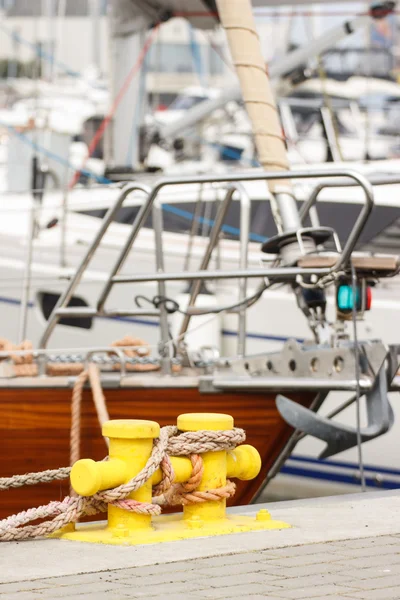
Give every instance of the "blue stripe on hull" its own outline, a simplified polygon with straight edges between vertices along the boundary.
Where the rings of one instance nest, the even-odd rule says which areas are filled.
[[[17,299],[4,297],[0,296],[0,303],[2,303],[14,305],[21,305],[21,301]],[[33,302],[29,302],[28,305],[29,308],[33,308],[34,307],[34,303]]]
[[[321,460],[308,457],[296,456],[292,456],[288,461],[281,469],[280,474],[289,475],[307,479],[321,481],[360,486],[359,467],[357,463],[343,461]],[[393,479],[393,477],[400,478],[400,470],[395,469],[369,465],[364,465],[364,469],[366,484],[369,488],[388,489],[393,489],[400,488],[400,480]],[[319,468],[311,468],[306,465],[314,465]],[[333,471],[329,468],[332,467],[337,470]],[[340,468],[340,472],[336,471]]]
[[[339,473],[335,473],[312,470],[313,469],[300,468],[289,466],[285,466],[281,469],[280,473],[293,476],[322,481],[360,486],[360,479],[351,475]],[[378,489],[387,489],[387,490],[400,488],[400,482],[389,480],[390,479],[377,482],[375,478],[368,477],[366,474],[365,480],[367,487]]]
[[[155,320],[146,319],[131,317],[115,317],[99,316],[98,319],[116,321],[140,325],[155,327],[159,327],[159,322]],[[254,333],[247,333],[246,337],[250,339],[254,339],[285,342],[290,338],[286,336],[269,335]],[[18,306],[22,303],[17,299],[4,297],[0,296],[0,303],[9,304]],[[237,337],[237,332],[235,331],[223,329],[221,333],[225,336],[232,336]],[[29,302],[27,307],[33,308],[35,303]],[[302,338],[296,338],[299,343],[301,343],[305,340]]]
[[[356,463],[345,461],[337,461],[329,459],[320,459],[298,455],[294,455],[290,457],[291,462],[292,461],[302,462],[319,465],[323,465],[342,468],[347,469],[358,469],[359,467],[358,463]],[[400,470],[391,468],[385,468],[378,466],[368,465],[364,465],[364,471],[371,471],[375,473],[379,472],[380,473],[387,474],[400,477]]]

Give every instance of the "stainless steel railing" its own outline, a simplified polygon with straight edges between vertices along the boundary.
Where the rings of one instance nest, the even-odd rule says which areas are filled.
[[[77,269],[77,271],[64,292],[60,297],[53,310],[48,321],[47,325],[39,342],[39,348],[45,348],[52,332],[62,316],[68,315],[72,318],[82,316],[82,309],[66,308],[74,293],[103,238],[113,220],[117,212],[122,206],[125,200],[129,194],[135,191],[141,191],[146,194],[150,194],[150,188],[144,185],[137,183],[130,183],[124,187],[113,206],[110,207],[102,221],[100,228]],[[100,314],[99,309],[89,309],[91,317]],[[136,222],[140,216],[140,210],[138,216],[133,226],[134,231]]]
[[[274,282],[291,282],[299,275],[304,276],[315,274],[320,277],[338,272],[347,263],[373,208],[373,188],[365,177],[352,170],[344,169],[332,171],[327,169],[311,169],[307,171],[275,172],[265,172],[172,178],[161,179],[153,188],[137,183],[130,183],[123,188],[115,203],[108,211],[95,238],[83,258],[75,274],[53,310],[39,344],[39,348],[45,348],[54,329],[62,316],[75,317],[84,316],[118,316],[122,315],[159,317],[160,321],[160,341],[159,348],[164,373],[170,371],[168,312],[163,302],[157,310],[105,311],[105,304],[113,286],[124,283],[157,282],[159,296],[165,297],[165,282],[185,280],[195,282],[191,292],[188,312],[193,308],[202,281],[209,279],[240,279],[240,301],[246,297],[246,283],[248,278],[266,278]],[[365,201],[351,233],[342,251],[333,267],[314,269],[294,267],[261,268],[248,270],[247,266],[250,217],[250,201],[241,183],[247,181],[264,181],[282,179],[307,179],[319,177],[351,180],[364,191]],[[159,197],[160,192],[166,187],[173,186],[206,183],[220,183],[229,185],[225,198],[219,208],[201,264],[200,270],[194,272],[166,273],[164,267],[162,204]],[[145,199],[138,212],[129,235],[110,273],[98,300],[96,308],[78,308],[68,307],[68,303],[115,216],[129,194],[138,190],[144,192]],[[211,271],[207,270],[212,252],[217,243],[226,213],[235,192],[240,196],[241,209],[240,268],[227,271]],[[120,272],[137,238],[138,234],[152,211],[155,236],[156,273],[141,275],[121,275]],[[245,307],[239,313],[239,354],[244,353],[246,332]],[[307,206],[315,203],[320,190],[329,183],[320,183],[303,208],[301,215],[307,214]],[[189,324],[190,315],[182,322],[181,333],[185,333]]]

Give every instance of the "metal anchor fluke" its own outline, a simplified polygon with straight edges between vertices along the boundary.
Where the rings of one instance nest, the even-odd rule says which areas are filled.
[[[298,430],[326,442],[327,446],[318,458],[327,458],[343,451],[357,446],[357,429],[335,422],[312,411],[279,394],[276,399],[276,405],[279,412],[286,422]],[[394,423],[394,414],[388,398],[387,376],[384,366],[379,372],[370,391],[365,394],[367,413],[367,426],[360,430],[361,439],[363,443],[378,437],[388,431]]]

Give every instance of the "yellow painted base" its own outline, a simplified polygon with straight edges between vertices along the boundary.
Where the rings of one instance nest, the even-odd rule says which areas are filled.
[[[60,531],[56,537],[63,539],[92,543],[99,543],[117,545],[135,545],[150,544],[196,538],[264,530],[282,529],[291,527],[287,523],[272,520],[268,512],[259,511],[256,517],[240,516],[234,515],[218,521],[204,521],[194,518],[185,521],[181,515],[163,515],[152,519],[153,529],[138,530],[132,531],[122,526],[112,529],[108,527],[106,521],[103,526],[96,523],[79,526],[75,531]]]

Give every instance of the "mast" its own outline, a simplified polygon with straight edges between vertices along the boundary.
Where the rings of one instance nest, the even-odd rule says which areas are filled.
[[[221,22],[226,32],[232,58],[239,80],[243,98],[252,126],[260,162],[265,170],[288,170],[289,165],[276,106],[261,50],[261,46],[255,26],[250,0],[216,0]],[[271,190],[276,190],[276,183],[271,184]]]
[[[111,3],[110,26],[112,54],[111,60],[112,68],[112,97],[116,97],[124,85],[133,66],[139,59],[146,36],[146,32],[153,22],[158,22],[128,0],[115,0]],[[127,88],[113,119],[111,137],[109,141],[109,150],[114,168],[127,172],[137,167],[139,151],[139,128],[143,120],[144,102],[140,103],[140,77],[134,77]]]
[[[58,59],[61,54],[61,46],[63,38],[63,29],[66,16],[66,4],[67,0],[60,0],[58,6],[56,21],[56,42],[53,54],[54,62],[53,60],[54,70],[54,77],[56,80],[59,74],[57,68]]]
[[[54,4],[53,0],[42,0],[42,14],[45,18],[47,32],[46,37],[46,50],[49,57],[53,55],[55,43],[54,35],[55,27],[55,19]],[[48,60],[45,64],[45,77],[49,82],[53,82],[53,78],[55,73],[54,61]]]
[[[288,171],[289,165],[282,130],[265,63],[262,53],[259,39],[256,29],[250,0],[216,0],[220,21],[226,32],[232,58],[239,80],[243,98],[251,123],[259,160],[263,168],[270,171]],[[272,208],[276,224],[280,233],[297,230],[301,226],[299,214],[289,181],[282,180],[269,182],[269,188],[272,195]]]
[[[101,65],[100,29],[100,0],[90,0],[90,13],[92,24],[92,54],[91,61],[96,70],[96,74],[100,74],[101,69],[100,65]]]

